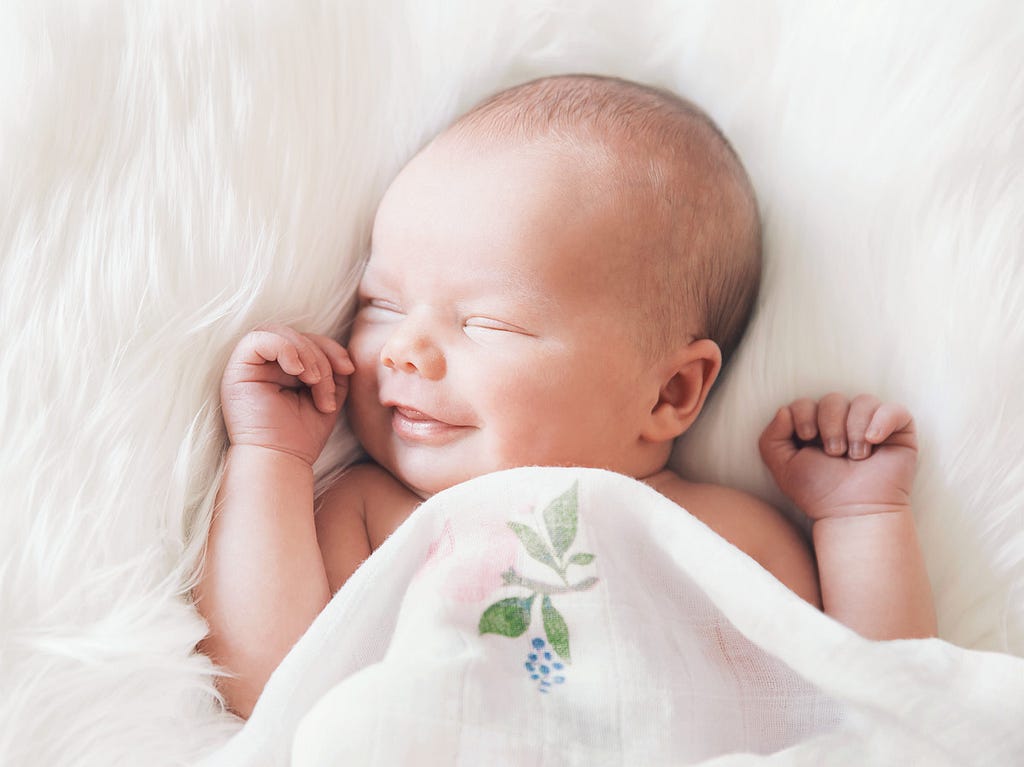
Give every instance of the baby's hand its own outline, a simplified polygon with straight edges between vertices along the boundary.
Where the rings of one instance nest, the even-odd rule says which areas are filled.
[[[267,325],[248,333],[236,346],[227,364],[221,383],[221,397],[223,416],[231,443],[265,447],[296,455],[312,465],[319,455],[334,426],[348,390],[348,377],[355,369],[344,347],[323,335],[303,334],[283,325]]]
[[[859,395],[849,402],[844,395],[832,393],[819,400],[800,399],[780,409],[761,435],[759,443],[761,455],[781,490],[811,519],[869,514],[910,508],[910,493],[916,466],[917,446],[914,422],[909,412],[901,405],[882,403],[871,395]]]

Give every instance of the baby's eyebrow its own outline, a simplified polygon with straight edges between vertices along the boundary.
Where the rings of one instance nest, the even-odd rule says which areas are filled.
[[[560,302],[559,297],[551,292],[539,275],[526,272],[509,275],[504,286],[511,294],[534,305],[546,310],[554,310]]]
[[[550,296],[530,285],[509,285],[499,292],[487,291],[477,296],[479,303],[473,302],[466,306],[478,306],[484,314],[493,314],[493,318],[515,324],[514,320],[532,325],[541,317],[552,316],[555,312],[557,302]]]

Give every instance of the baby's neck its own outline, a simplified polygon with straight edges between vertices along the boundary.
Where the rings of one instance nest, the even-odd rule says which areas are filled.
[[[666,468],[662,469],[644,477],[637,477],[638,481],[642,482],[658,492],[663,492],[671,484],[679,481],[680,477],[673,470]]]

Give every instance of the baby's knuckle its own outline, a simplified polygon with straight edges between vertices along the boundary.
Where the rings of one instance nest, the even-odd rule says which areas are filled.
[[[253,335],[253,343],[261,347],[279,352],[283,349],[287,348],[287,340],[279,335],[269,331],[261,331]]]

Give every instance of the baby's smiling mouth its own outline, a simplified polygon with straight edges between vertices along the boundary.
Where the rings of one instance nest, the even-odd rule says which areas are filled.
[[[464,425],[450,423],[439,419],[426,412],[402,404],[385,402],[384,405],[392,408],[392,428],[396,435],[404,441],[435,445],[447,444],[472,427]]]

